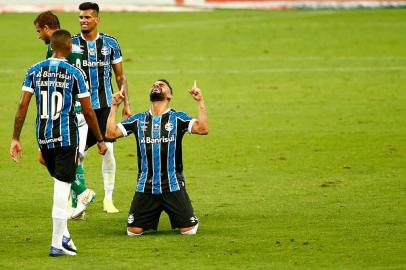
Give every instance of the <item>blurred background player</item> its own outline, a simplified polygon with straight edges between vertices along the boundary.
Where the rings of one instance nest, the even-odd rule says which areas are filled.
[[[128,236],[141,235],[145,231],[151,229],[156,231],[161,213],[164,210],[169,216],[172,228],[179,228],[181,234],[192,235],[196,234],[198,227],[198,220],[194,213],[193,207],[186,191],[185,180],[183,173],[182,150],[182,140],[185,132],[202,135],[208,134],[208,120],[203,97],[199,88],[195,84],[189,93],[198,104],[199,112],[198,118],[194,119],[183,112],[177,112],[169,108],[169,104],[172,98],[172,89],[168,81],[162,79],[155,82],[150,91],[151,106],[149,111],[136,114],[116,125],[116,110],[124,97],[118,93],[114,95],[113,105],[108,119],[106,137],[113,139],[134,133],[137,145],[138,166],[139,170],[136,188],[129,213],[127,227]]]
[[[75,179],[77,160],[78,130],[73,101],[74,96],[77,95],[80,101],[86,121],[98,140],[99,153],[104,155],[107,150],[100,131],[95,114],[91,107],[88,89],[83,71],[66,62],[66,58],[71,51],[71,37],[69,32],[65,30],[56,30],[51,37],[51,46],[54,52],[53,57],[42,61],[30,67],[24,79],[22,90],[22,95],[15,118],[13,137],[10,148],[10,154],[13,160],[18,161],[22,153],[22,146],[20,142],[20,136],[32,95],[35,94],[37,107],[36,136],[39,147],[47,168],[54,181],[54,190],[52,214],[53,224],[52,241],[49,256],[76,255],[77,250],[70,236],[67,226],[67,205],[71,184]]]
[[[86,74],[88,78],[92,102],[92,106],[95,111],[102,134],[105,135],[106,124],[112,102],[113,90],[111,80],[111,68],[114,72],[116,81],[118,87],[125,97],[123,112],[123,117],[128,118],[131,114],[128,97],[128,87],[122,64],[122,56],[119,44],[114,37],[98,32],[97,27],[100,21],[99,14],[99,7],[96,3],[86,2],[79,5],[81,34],[75,35],[72,39],[73,45],[79,46],[82,52],[81,67]],[[120,211],[114,206],[112,198],[115,184],[116,163],[114,153],[113,144],[114,140],[106,141],[106,145],[108,149],[107,153],[102,157],[102,171],[105,195],[103,202],[103,210],[109,213],[115,213]],[[89,133],[87,139],[87,147],[93,146],[96,142],[95,137]]]
[[[78,164],[76,170],[76,179],[72,184],[71,188],[72,202],[72,210],[69,216],[75,219],[78,218],[83,219],[85,214],[85,210],[90,203],[94,201],[96,194],[93,190],[87,188],[85,178],[83,164],[87,134],[88,132],[88,126],[82,113],[82,109],[79,101],[77,97],[75,97],[75,110],[78,123],[79,135],[79,147]],[[34,21],[34,23],[39,39],[42,39],[48,46],[46,58],[52,57],[53,53],[50,44],[50,38],[54,31],[60,29],[60,23],[58,17],[50,11],[46,11],[39,14]],[[68,62],[76,67],[80,68],[82,55],[78,46],[74,45],[71,51],[67,57]],[[41,153],[38,158],[42,164],[45,165]]]

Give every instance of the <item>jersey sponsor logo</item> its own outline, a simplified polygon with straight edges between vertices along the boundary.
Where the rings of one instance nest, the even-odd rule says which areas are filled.
[[[103,46],[101,50],[101,54],[105,56],[109,55],[110,53],[110,51],[108,47]]]
[[[92,62],[94,61],[83,60],[83,67],[99,67],[108,66],[110,65],[110,61],[96,61]]]
[[[58,142],[62,142],[63,139],[62,136],[60,136],[56,138],[51,138],[46,140],[42,139],[38,139],[39,144],[43,145],[44,144],[54,143]]]
[[[153,144],[166,143],[175,141],[175,136],[173,135],[169,137],[166,137],[154,138],[148,137],[142,138],[141,141],[142,144]]]
[[[172,123],[169,122],[164,125],[166,126],[164,126],[166,131],[171,132],[169,131],[173,130],[174,127]]]
[[[41,71],[37,73],[36,77],[39,78],[39,77],[46,78],[57,78],[61,79],[70,80],[72,79],[72,76],[73,75],[64,73],[58,72]]]
[[[132,215],[131,213],[128,217],[128,222],[129,224],[133,223],[134,219],[133,213]]]
[[[72,44],[72,53],[84,54],[83,53],[84,50],[81,48],[82,47],[75,44]]]
[[[147,131],[148,127],[147,124],[149,124],[149,122],[142,122],[141,120],[140,124],[141,126],[140,127],[143,132]]]

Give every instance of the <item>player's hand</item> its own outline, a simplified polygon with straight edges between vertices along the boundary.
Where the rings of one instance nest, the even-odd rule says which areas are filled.
[[[112,100],[112,104],[118,106],[122,103],[124,99],[124,95],[123,95],[122,91],[120,91],[116,93],[113,96]]]
[[[20,162],[19,161],[22,157],[22,153],[23,153],[21,144],[18,140],[14,139],[13,139],[10,146],[10,155],[12,159],[16,162]]]
[[[124,105],[123,109],[122,114],[123,119],[126,119],[130,117],[131,115],[131,110],[129,105],[127,104],[128,105]]]
[[[44,159],[41,151],[38,151],[38,160],[40,163],[41,164],[45,166],[46,166],[46,164],[45,159]]]
[[[194,100],[198,101],[198,102],[202,100],[203,98],[201,91],[197,86],[196,83],[196,81],[194,81],[194,84],[191,90],[189,90],[189,94],[194,98]]]
[[[107,148],[103,140],[102,142],[98,142],[97,145],[99,154],[103,155],[107,152]]]

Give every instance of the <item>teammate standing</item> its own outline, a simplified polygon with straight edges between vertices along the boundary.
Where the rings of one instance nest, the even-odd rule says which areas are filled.
[[[113,92],[111,80],[111,74],[113,69],[116,81],[118,87],[125,97],[125,103],[123,111],[123,117],[128,118],[131,114],[128,97],[128,87],[122,64],[122,57],[120,47],[117,41],[114,37],[98,32],[97,26],[100,21],[99,14],[99,7],[96,3],[86,2],[79,5],[81,33],[72,37],[72,44],[80,47],[82,51],[81,67],[88,77],[92,103],[92,106],[95,111],[102,134],[105,135],[106,124],[112,102],[112,98]],[[119,211],[114,205],[112,198],[115,182],[116,164],[113,149],[113,144],[114,140],[106,141],[106,145],[108,149],[107,153],[103,156],[102,167],[105,195],[103,203],[103,209],[108,213],[115,213]],[[92,134],[88,134],[87,141],[87,147],[91,147],[96,143],[96,139]]]
[[[77,159],[78,131],[73,101],[76,94],[79,98],[86,121],[98,140],[99,153],[104,155],[107,150],[97,123],[95,114],[91,107],[88,89],[83,72],[65,61],[71,50],[71,44],[70,33],[65,30],[56,30],[51,37],[51,45],[54,52],[53,57],[38,63],[29,68],[24,80],[22,97],[19,104],[15,119],[13,137],[11,142],[10,151],[11,158],[16,161],[22,156],[22,146],[20,142],[20,135],[26,116],[32,95],[35,94],[37,107],[36,126],[36,136],[38,144],[48,170],[54,181],[54,190],[52,214],[53,224],[52,241],[49,256],[76,255],[76,248],[69,234],[67,227],[67,203],[71,184],[75,179],[75,175]]]
[[[69,214],[73,218],[83,218],[85,213],[84,211],[91,202],[95,199],[96,195],[94,191],[90,189],[87,189],[84,173],[83,163],[88,127],[83,115],[79,100],[75,96],[75,110],[78,123],[79,137],[79,147],[78,164],[76,170],[76,180],[71,184],[72,193],[72,213]],[[42,39],[48,46],[46,58],[52,57],[53,52],[49,44],[51,36],[55,30],[60,29],[60,23],[58,17],[50,11],[46,11],[39,14],[34,21],[34,23],[39,39]],[[79,46],[73,46],[71,52],[67,57],[68,62],[76,67],[80,68],[82,55]],[[42,156],[40,152],[39,157],[40,162],[45,165]]]
[[[113,105],[108,120],[106,138],[114,139],[134,133],[137,144],[138,168],[138,176],[136,189],[129,213],[127,227],[127,235],[140,235],[145,231],[151,229],[156,230],[158,225],[161,212],[165,211],[169,216],[172,228],[179,228],[181,234],[193,235],[197,233],[198,221],[194,213],[192,205],[186,190],[183,173],[182,150],[182,140],[185,132],[202,135],[208,134],[208,120],[202,95],[200,90],[195,84],[190,93],[193,98],[198,103],[199,111],[198,119],[194,119],[183,112],[177,112],[169,108],[169,103],[172,98],[172,88],[167,80],[158,80],[153,85],[150,92],[151,107],[149,111],[133,115],[120,123],[116,124],[116,111],[123,98],[119,93],[114,95]]]

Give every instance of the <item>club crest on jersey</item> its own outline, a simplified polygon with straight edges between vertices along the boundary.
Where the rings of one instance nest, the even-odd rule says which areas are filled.
[[[108,47],[103,46],[101,50],[101,54],[105,56],[109,55],[110,51]]]
[[[172,123],[169,122],[165,124],[165,130],[169,132],[172,130],[173,130],[174,127]]]
[[[160,130],[160,125],[158,124],[153,124],[153,129],[154,131],[159,130]]]

